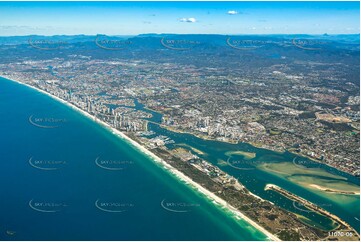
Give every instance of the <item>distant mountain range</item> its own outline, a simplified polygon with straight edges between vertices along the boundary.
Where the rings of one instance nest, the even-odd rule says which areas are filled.
[[[176,34],[166,33],[162,34],[148,33],[134,36],[124,35],[109,36],[103,35],[60,35],[48,36],[38,35],[16,36],[8,36],[0,37],[0,44],[4,45],[15,44],[25,44],[32,40],[34,41],[39,40],[66,41],[67,43],[71,43],[88,42],[93,41],[99,36],[103,36],[109,39],[116,40],[132,39],[137,38],[157,38],[155,39],[171,37],[179,39],[179,38],[192,40],[196,40],[204,42],[216,43],[220,41],[220,39],[223,44],[225,38],[229,37],[241,39],[247,39],[252,38],[252,40],[281,40],[279,39],[287,40],[291,40],[296,38],[309,39],[319,39],[337,42],[359,43],[360,39],[360,34],[348,34],[330,35],[326,34],[320,35],[296,34],[284,35],[286,34],[258,35],[228,35],[206,34]]]

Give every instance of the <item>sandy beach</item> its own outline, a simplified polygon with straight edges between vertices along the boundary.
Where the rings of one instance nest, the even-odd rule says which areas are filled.
[[[8,78],[9,77],[0,76],[11,81],[21,84],[38,91],[66,105],[85,116],[103,126],[135,148],[152,159],[154,161],[173,174],[181,180],[195,188],[211,200],[217,203],[227,209],[231,212],[237,217],[242,219],[261,232],[267,236],[271,240],[276,241],[280,241],[280,239],[246,216],[235,208],[231,206],[224,200],[192,180],[192,179],[176,169],[147,149],[137,142],[133,140],[120,131],[112,127],[108,124],[101,120],[91,115],[85,111],[70,103],[60,98],[40,89],[25,83],[20,82],[20,81]],[[261,199],[256,195],[254,196]]]
[[[333,189],[332,189],[318,185],[314,184],[309,184],[308,186],[312,188],[313,188],[323,191],[331,193],[343,194],[348,195],[360,195],[360,192],[349,192]]]

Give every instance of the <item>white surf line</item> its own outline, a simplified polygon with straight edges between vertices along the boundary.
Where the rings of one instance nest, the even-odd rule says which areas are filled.
[[[7,78],[7,77],[0,76],[11,81],[24,85],[40,92],[70,107],[79,112],[90,119],[107,128],[111,130],[113,134],[115,134],[119,137],[126,141],[138,150],[147,155],[159,164],[163,165],[164,168],[172,173],[178,177],[183,181],[190,184],[199,190],[198,191],[222,205],[224,206],[235,215],[239,217],[267,236],[271,240],[276,241],[280,241],[280,239],[265,229],[264,228],[229,204],[224,200],[200,185],[187,176],[170,165],[162,159],[138,143],[127,136],[122,132],[112,127],[108,124],[98,118],[91,115],[73,104],[66,101],[56,96],[38,88],[25,83],[23,83],[17,80]]]

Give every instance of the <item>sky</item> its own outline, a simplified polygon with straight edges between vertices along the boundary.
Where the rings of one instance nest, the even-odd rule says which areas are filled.
[[[360,33],[360,2],[354,2],[0,2],[0,36],[16,36],[36,34],[41,35],[58,35],[62,34],[71,35],[81,34],[92,35],[100,34],[113,35],[132,35],[148,33],[209,34],[347,34]]]

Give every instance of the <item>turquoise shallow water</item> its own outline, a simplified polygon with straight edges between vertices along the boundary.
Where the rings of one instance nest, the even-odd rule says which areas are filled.
[[[150,124],[150,128],[160,134],[168,136],[173,139],[177,143],[168,146],[172,147],[178,144],[185,143],[205,153],[205,155],[199,155],[203,158],[206,159],[229,174],[235,177],[252,192],[257,195],[274,203],[279,206],[297,214],[302,215],[312,220],[322,228],[326,230],[332,228],[332,221],[315,213],[308,211],[302,211],[306,208],[294,205],[292,201],[272,191],[265,191],[264,189],[266,184],[275,184],[314,203],[335,214],[347,222],[358,231],[360,231],[360,196],[352,196],[355,200],[350,203],[345,203],[338,201],[327,199],[319,194],[310,192],[304,188],[286,180],[282,179],[274,174],[268,173],[248,164],[253,163],[291,162],[296,156],[287,152],[283,154],[279,154],[268,150],[256,148],[246,143],[232,144],[228,144],[223,142],[203,140],[188,134],[179,134],[164,129],[154,124]],[[218,159],[227,160],[226,152],[231,151],[240,151],[238,150],[256,153],[256,157],[250,160],[244,159],[240,156],[233,157],[245,165],[242,166],[250,169],[242,170],[236,169],[230,166],[223,166],[218,163]],[[311,167],[313,165],[331,173],[345,178],[348,182],[359,186],[359,179],[339,171],[333,168],[318,164],[312,164],[312,161],[308,161]]]
[[[207,199],[173,177],[142,154],[137,151],[102,127],[66,106],[32,89],[4,79],[0,78],[0,189],[1,193],[0,206],[0,240],[262,240],[266,237],[244,222],[236,220],[220,208],[216,207]],[[40,124],[51,128],[39,127],[31,123]],[[99,164],[109,168],[117,168],[112,170],[101,168]],[[178,211],[173,212],[163,207]]]
[[[341,218],[352,226],[358,231],[360,231],[360,196],[336,196],[336,199],[329,199],[333,196],[323,196],[319,193],[308,190],[294,183],[279,177],[274,174],[257,169],[256,164],[284,162],[293,163],[294,159],[299,161],[306,167],[305,174],[307,173],[307,168],[317,168],[330,174],[339,176],[342,180],[359,187],[360,183],[360,179],[322,164],[317,163],[305,158],[299,157],[288,152],[280,154],[269,150],[257,148],[247,143],[230,144],[228,143],[201,139],[189,134],[178,133],[167,130],[154,123],[149,123],[149,129],[155,132],[155,135],[166,135],[175,141],[175,144],[168,145],[169,148],[180,147],[176,145],[187,144],[205,153],[200,156],[217,166],[229,174],[235,177],[252,192],[257,195],[272,202],[277,205],[292,212],[310,219],[314,225],[327,231],[335,227],[331,220],[316,213],[310,211],[301,205],[294,202],[272,191],[264,191],[265,185],[269,183],[275,184],[300,196],[320,206]],[[229,157],[226,153],[232,151],[241,151],[254,153],[255,157],[251,159],[246,159],[239,155],[232,155],[230,162],[234,160],[238,161],[235,167],[220,165],[219,160],[227,161]],[[145,109],[143,105],[136,101],[136,108],[144,111],[148,111],[153,114],[152,121],[159,123],[161,119],[161,114]],[[329,179],[325,181],[331,183],[339,179]],[[306,175],[315,178],[321,178],[316,175]],[[238,167],[242,167],[247,169],[235,169]],[[295,169],[301,165],[294,166]]]

